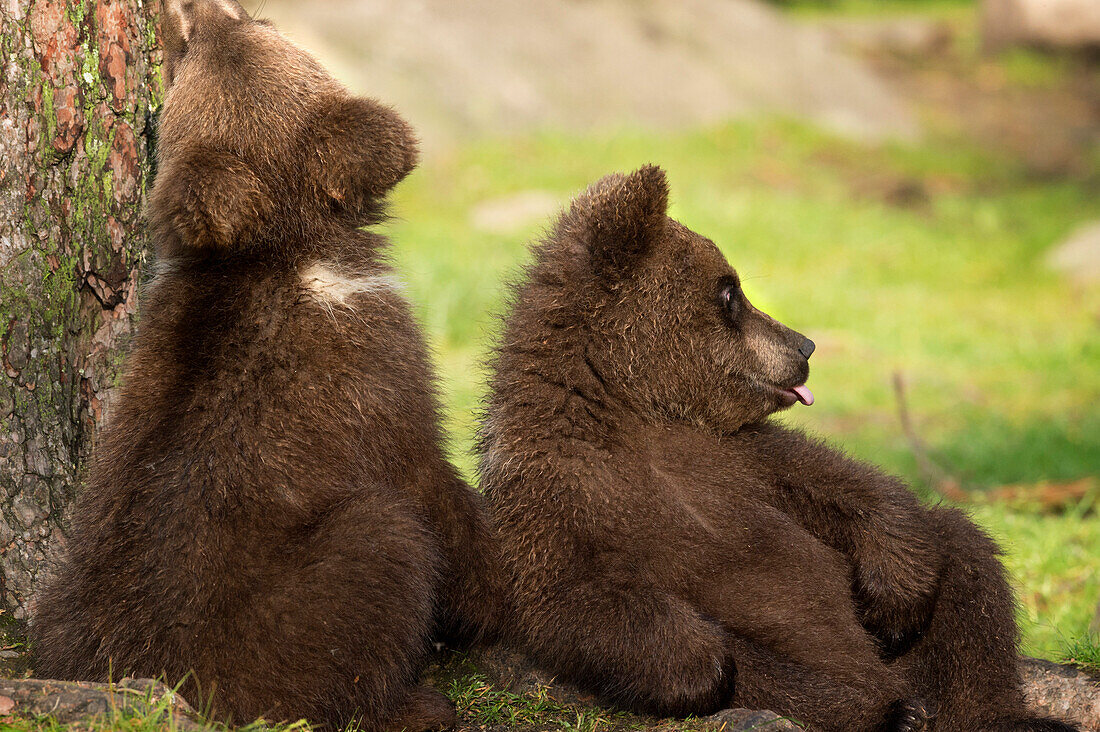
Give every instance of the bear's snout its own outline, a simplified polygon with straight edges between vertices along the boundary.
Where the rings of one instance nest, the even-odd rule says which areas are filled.
[[[816,347],[814,342],[808,338],[804,338],[802,345],[799,346],[797,350],[802,356],[808,360],[813,353]]]

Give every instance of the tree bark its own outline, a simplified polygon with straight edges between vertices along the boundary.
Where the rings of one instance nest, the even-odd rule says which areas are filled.
[[[25,617],[37,577],[63,542],[68,507],[80,484],[84,464],[109,409],[124,349],[133,331],[137,289],[149,244],[143,214],[154,115],[161,97],[158,4],[155,0],[0,0],[0,379],[0,603],[15,618]]]

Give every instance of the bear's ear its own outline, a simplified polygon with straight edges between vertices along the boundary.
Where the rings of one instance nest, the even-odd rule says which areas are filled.
[[[572,216],[579,218],[580,235],[589,252],[593,267],[598,275],[605,278],[616,278],[623,275],[640,259],[650,251],[666,230],[669,188],[665,172],[655,165],[646,165],[628,175],[615,174],[605,177],[592,186],[573,203]]]
[[[199,148],[166,161],[156,177],[149,204],[151,225],[158,241],[171,249],[225,249],[245,246],[270,217],[274,204],[268,189],[247,163],[233,153]]]
[[[250,20],[250,16],[237,0],[164,0],[162,5],[161,22],[163,49],[163,64],[166,84],[172,86],[179,61],[187,51],[192,37],[197,31],[208,31],[226,27],[231,23],[238,23]]]
[[[411,127],[393,110],[373,100],[346,96],[337,96],[323,103],[315,119],[313,146],[319,168],[317,178],[321,193],[335,206],[352,211],[371,208],[372,200],[382,197],[416,166],[418,158],[417,142]]]

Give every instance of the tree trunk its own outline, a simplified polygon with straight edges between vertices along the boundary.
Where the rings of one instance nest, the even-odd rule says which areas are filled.
[[[133,331],[137,289],[149,242],[143,217],[153,119],[160,97],[157,0],[0,0],[0,379],[0,602],[14,617],[24,618],[37,576],[63,541],[67,509],[81,482],[83,468],[99,426],[108,413],[124,350]]]

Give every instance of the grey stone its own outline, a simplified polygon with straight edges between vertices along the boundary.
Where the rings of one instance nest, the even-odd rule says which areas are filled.
[[[900,56],[913,56],[922,57],[947,51],[952,45],[954,34],[950,24],[939,20],[916,17],[855,18],[840,17],[815,20],[829,35],[845,47],[866,52],[885,52]]]
[[[916,136],[919,128],[909,107],[862,62],[842,52],[821,29],[797,22],[758,0],[678,0],[674,2],[526,0],[418,0],[329,0],[323,3],[302,3],[295,0],[263,0],[263,14],[285,28],[293,28],[297,38],[352,88],[392,102],[432,146],[483,134],[552,127],[584,131],[621,125],[663,128],[714,123],[762,113],[801,117],[846,135],[879,139]],[[252,0],[246,8],[256,11],[262,0]]]
[[[983,40],[987,48],[994,50],[1011,45],[1022,45],[1053,48],[1068,48],[1073,49],[1100,48],[1100,2],[1096,0],[982,0],[982,28]]]
[[[470,221],[475,228],[482,231],[505,234],[516,232],[536,222],[544,222],[547,217],[560,208],[563,196],[540,190],[529,190],[480,202],[470,211]]]
[[[1046,258],[1048,265],[1075,281],[1085,283],[1100,281],[1100,222],[1092,222],[1079,228],[1067,239],[1050,250]]]
[[[1032,707],[1040,712],[1078,724],[1085,730],[1092,732],[1100,732],[1100,681],[1074,668],[1038,659],[1021,658],[1020,668],[1025,694]]]
[[[745,732],[759,730],[766,732],[785,730],[802,730],[803,728],[793,723],[789,720],[769,711],[758,711],[738,708],[724,710],[705,718],[705,722],[723,732]]]

